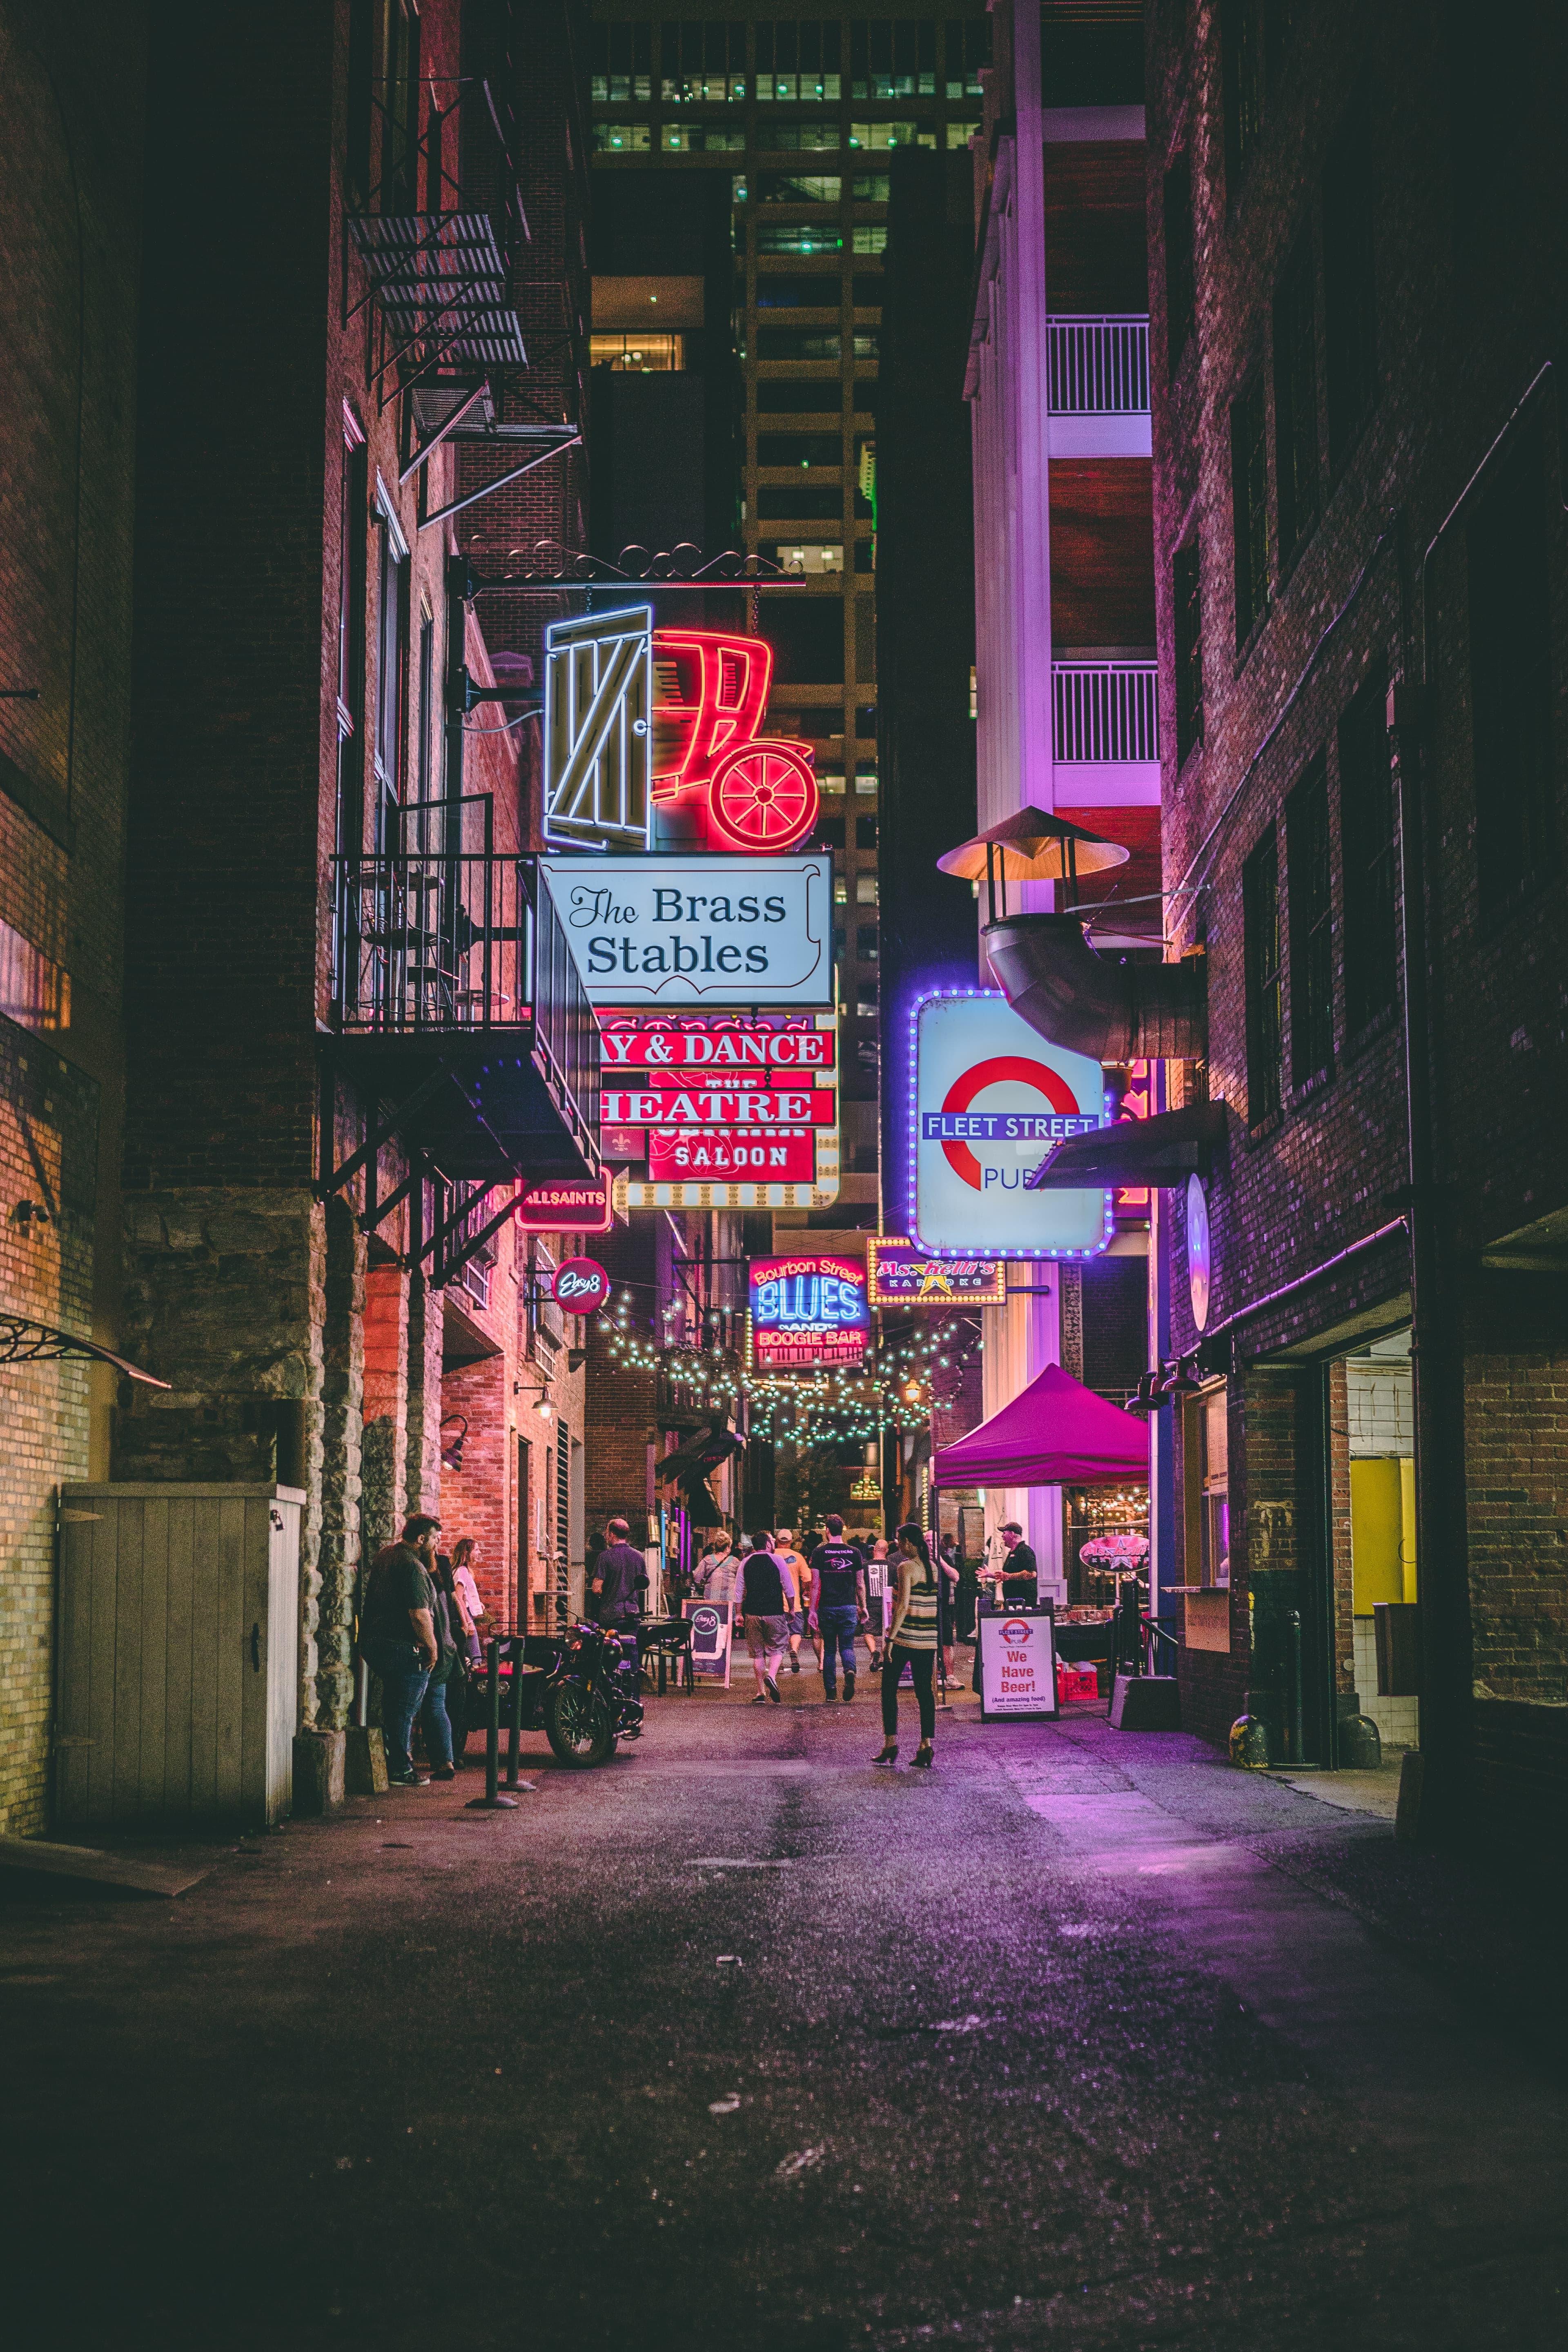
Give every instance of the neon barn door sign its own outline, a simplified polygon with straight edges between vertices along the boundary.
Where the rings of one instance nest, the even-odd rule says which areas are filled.
[[[806,838],[817,823],[819,799],[811,750],[794,740],[760,736],[773,670],[773,648],[766,639],[698,630],[653,630],[651,606],[552,623],[545,632],[544,795],[547,836],[552,844],[601,850],[647,850],[654,845],[656,809],[670,811],[692,846],[753,856],[784,853]]]

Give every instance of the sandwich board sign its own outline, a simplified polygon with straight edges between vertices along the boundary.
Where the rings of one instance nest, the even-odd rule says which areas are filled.
[[[982,1603],[978,1614],[979,1673],[983,1721],[1056,1719],[1059,1713],[1055,1656],[1053,1604],[1047,1601],[1017,1608]]]
[[[731,1603],[686,1599],[682,1604],[682,1614],[691,1625],[691,1662],[694,1677],[718,1682],[724,1687],[730,1687],[732,1612]]]

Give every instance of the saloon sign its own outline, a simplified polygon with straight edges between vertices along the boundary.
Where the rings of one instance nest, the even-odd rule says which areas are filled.
[[[1093,1255],[1107,1246],[1112,1229],[1110,1193],[1102,1190],[1029,1192],[1025,1181],[1054,1143],[1106,1124],[1102,1071],[1097,1061],[1043,1039],[995,992],[939,992],[919,999],[914,1011],[914,1080],[910,1143],[915,1245],[938,1257],[1049,1257]]]

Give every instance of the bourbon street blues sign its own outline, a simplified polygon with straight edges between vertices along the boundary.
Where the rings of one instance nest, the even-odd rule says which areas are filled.
[[[591,1003],[617,1007],[830,1005],[833,1002],[831,856],[675,856],[543,859],[543,869]]]

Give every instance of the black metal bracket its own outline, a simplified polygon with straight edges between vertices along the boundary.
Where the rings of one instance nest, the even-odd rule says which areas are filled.
[[[397,1135],[405,1124],[451,1076],[446,1064],[442,1062],[395,1108],[381,1127],[367,1136],[365,1142],[335,1170],[331,1167],[331,1139],[330,1117],[322,1117],[322,1172],[314,1188],[317,1199],[327,1199],[348,1184]],[[329,1097],[324,1093],[323,1111]]]
[[[148,1372],[121,1356],[90,1340],[34,1320],[0,1310],[0,1364],[71,1360],[99,1361],[108,1364],[128,1378],[144,1385],[167,1391],[172,1384]]]
[[[462,1266],[513,1214],[518,1194],[509,1198],[501,1209],[473,1234],[469,1235],[451,1255],[442,1257],[432,1268],[432,1287],[442,1287]],[[450,1220],[443,1233],[449,1233],[454,1220]]]

